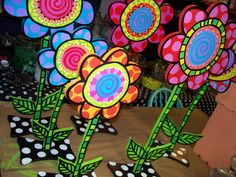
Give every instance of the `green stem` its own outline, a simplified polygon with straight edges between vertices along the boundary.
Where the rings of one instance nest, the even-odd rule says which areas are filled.
[[[147,154],[151,148],[154,142],[155,141],[158,134],[165,119],[168,114],[173,106],[176,100],[177,100],[182,88],[184,84],[180,84],[175,86],[174,87],[169,98],[168,98],[167,102],[164,107],[155,124],[144,147],[145,152],[140,159],[141,160],[136,161],[135,165],[132,172],[136,174],[141,172],[141,169],[146,160]]]
[[[171,140],[172,146],[169,150],[170,153],[173,149],[174,149],[175,145],[177,142],[180,134],[183,129],[187,123],[191,114],[193,110],[196,106],[204,94],[206,92],[209,85],[209,83],[207,83],[201,87],[194,99],[191,103],[190,106],[189,106],[187,111],[183,118],[183,119],[177,130]]]
[[[75,162],[76,167],[74,173],[73,172],[73,177],[77,177],[79,175],[81,166],[83,162],[87,148],[93,133],[98,123],[99,119],[100,116],[98,116],[96,117],[91,120],[89,120],[86,130],[86,132],[84,134],[77,153],[77,158]]]
[[[60,89],[60,90],[57,100],[56,104],[53,110],[52,114],[50,118],[50,121],[48,129],[49,130],[47,136],[44,141],[43,149],[46,151],[50,150],[52,141],[53,139],[53,135],[57,119],[59,114],[59,110],[62,104],[62,102],[64,98],[64,87],[63,85]]]

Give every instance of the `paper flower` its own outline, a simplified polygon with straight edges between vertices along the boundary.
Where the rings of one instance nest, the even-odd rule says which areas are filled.
[[[51,85],[58,86],[64,85],[66,83],[70,80],[78,77],[77,68],[82,62],[81,58],[88,53],[96,53],[100,56],[104,54],[108,50],[108,45],[105,40],[97,39],[92,40],[92,35],[90,31],[87,27],[81,27],[77,29],[72,33],[65,31],[59,31],[54,34],[51,39],[51,48],[41,49],[38,54],[38,60],[42,68],[51,70],[49,77],[49,82]]]
[[[29,37],[34,38],[38,38],[44,36],[48,33],[49,29],[51,30],[51,34],[58,30],[66,30],[70,32],[74,30],[74,23],[82,24],[83,25],[88,24],[92,22],[94,17],[94,13],[92,5],[89,2],[81,0],[4,0],[4,8],[10,15],[18,17],[24,17],[25,19],[23,23],[23,29],[25,34]]]
[[[102,59],[96,55],[89,55],[84,59],[82,64],[79,70],[81,79],[75,80],[70,83],[66,86],[66,97],[72,101],[81,105],[78,107],[78,111],[81,116],[87,119],[95,118],[99,113],[105,118],[110,119],[116,116],[120,109],[120,103],[130,103],[136,99],[138,95],[138,89],[133,85],[136,80],[140,77],[141,71],[140,67],[134,62],[129,62],[126,54],[123,49],[119,48],[114,48],[106,53]]]
[[[216,75],[221,75],[227,66],[229,59],[228,51],[234,43],[236,36],[235,26],[230,23],[228,25],[228,10],[226,5],[222,3],[212,3],[205,12],[197,6],[191,5],[186,7],[181,13],[179,21],[179,31],[166,36],[161,43],[159,47],[159,55],[165,60],[171,63],[166,71],[166,80],[171,84],[179,84],[186,81],[189,88],[195,90],[202,86],[207,81],[209,74]]]
[[[173,8],[169,5],[162,4],[163,0],[126,0],[126,2],[115,2],[110,5],[108,12],[108,16],[115,26],[111,35],[111,40],[113,44],[120,47],[124,47],[130,45],[132,50],[138,53],[142,52],[147,46],[148,42],[158,44],[165,34],[162,24],[167,24],[174,16],[174,12]]]

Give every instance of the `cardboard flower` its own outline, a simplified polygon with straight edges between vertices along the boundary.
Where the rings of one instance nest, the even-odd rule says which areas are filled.
[[[236,36],[235,26],[228,22],[228,9],[226,5],[222,3],[212,3],[205,12],[197,6],[191,5],[186,7],[181,13],[179,21],[179,31],[166,36],[161,43],[159,47],[159,55],[165,60],[171,63],[166,71],[166,80],[171,84],[179,84],[186,81],[189,88],[195,90],[202,86],[207,81],[209,74],[214,75],[221,75],[227,66],[230,57],[228,51],[234,43]]]
[[[66,97],[72,101],[81,105],[78,109],[79,114],[86,119],[90,119],[96,117],[99,113],[105,118],[110,119],[115,117],[118,113],[120,109],[120,103],[130,103],[136,99],[138,95],[138,89],[132,84],[140,77],[141,71],[140,67],[134,62],[129,62],[126,54],[123,49],[119,48],[114,48],[106,53],[102,58],[96,55],[90,55],[86,56],[80,68],[79,68],[81,79],[75,80],[70,83],[66,86]]]
[[[106,52],[108,48],[108,44],[104,40],[98,39],[92,39],[92,35],[90,31],[87,27],[81,27],[77,29],[72,33],[65,31],[59,31],[54,34],[51,39],[51,48],[41,49],[38,54],[38,60],[42,68],[51,70],[50,74],[48,79],[50,84],[55,86],[59,86],[63,85],[69,81],[78,77],[77,68],[82,62],[82,58],[84,54],[91,53],[96,53],[100,56]]]
[[[165,33],[164,29],[162,25],[167,23],[174,17],[174,12],[173,8],[169,5],[163,4],[163,0],[126,0],[126,2],[114,2],[109,6],[108,15],[110,19],[115,25],[111,36],[111,40],[113,44],[120,47],[124,47],[130,45],[132,50],[138,53],[142,52],[147,46],[148,42],[157,44],[164,37]]]
[[[25,34],[29,37],[34,38],[38,38],[44,36],[48,33],[49,29],[51,30],[51,34],[57,30],[61,30],[74,31],[74,23],[82,24],[83,25],[88,24],[92,22],[94,17],[94,13],[92,5],[89,2],[82,0],[26,0],[4,0],[4,8],[10,15],[18,17],[24,17],[25,19],[23,23],[23,29]]]

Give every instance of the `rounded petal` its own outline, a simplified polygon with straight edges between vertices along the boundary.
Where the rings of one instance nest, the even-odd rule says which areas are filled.
[[[161,24],[158,28],[148,39],[149,42],[157,44],[158,43],[164,38],[165,34],[164,28],[163,28]]]
[[[161,5],[162,4],[164,0],[155,0],[158,5]]]
[[[83,95],[84,82],[78,82],[70,88],[67,92],[67,98],[69,98],[72,102],[76,103],[80,103],[85,101]]]
[[[120,23],[120,20],[122,12],[123,12],[126,7],[126,4],[122,2],[115,2],[111,4],[108,9],[108,16],[113,23],[117,25],[121,24]]]
[[[67,83],[68,81],[67,79],[60,75],[56,69],[55,69],[50,73],[49,78],[49,83],[54,86],[61,86]]]
[[[18,1],[12,0],[5,0],[4,3],[4,8],[10,15],[18,17],[24,17],[28,16],[27,9],[27,5],[26,0],[16,0]]]
[[[220,57],[214,65],[209,71],[213,74],[218,75],[222,74],[226,69],[229,61],[229,56],[228,52],[224,51],[223,51]]]
[[[114,28],[112,33],[111,36],[111,40],[113,44],[117,46],[122,47],[126,46],[129,42],[129,41],[124,35],[122,31],[120,26],[118,26]]]
[[[231,82],[229,81],[231,80],[226,80],[228,81],[222,81],[218,82],[214,81],[209,81],[210,86],[214,89],[221,93],[226,91],[226,89],[227,91],[229,87]]]
[[[81,116],[86,119],[91,119],[97,116],[101,109],[102,108],[98,108],[91,105],[86,102],[85,102],[80,111],[81,111]]]
[[[134,52],[139,53],[140,53],[146,49],[148,42],[148,40],[142,40],[144,41],[133,42],[132,40],[131,44],[131,48]]]
[[[71,24],[64,27],[58,28],[50,28],[50,34],[52,35],[58,31],[66,31],[70,33],[73,33],[74,29],[74,23]]]
[[[105,109],[102,110],[102,114],[104,118],[108,119],[112,119],[113,118],[119,113],[120,107],[120,103],[118,102],[117,104],[109,108]]]
[[[104,40],[94,40],[92,43],[93,46],[95,50],[95,52],[98,56],[102,56],[103,54],[107,52],[108,48],[108,43]]]
[[[161,13],[161,22],[159,23],[164,24],[165,24],[169,23],[174,16],[174,10],[172,6],[167,4],[168,5],[164,5],[160,7]]]
[[[58,32],[54,34],[52,38],[52,47],[55,49],[57,49],[63,42],[71,39],[71,37],[69,33],[65,32]]]
[[[86,27],[84,27],[76,29],[73,35],[73,38],[76,39],[84,39],[88,41],[91,41],[92,37],[92,35],[90,29]]]
[[[126,65],[128,62],[128,57],[126,52],[121,48],[117,48],[119,47],[115,48],[114,48],[108,52],[106,54],[103,58],[108,62],[118,62],[124,65]]]
[[[79,17],[76,21],[77,23],[85,25],[92,23],[94,19],[94,10],[92,5],[90,5],[92,4],[86,1],[83,1],[82,10],[82,11]]]
[[[38,60],[41,67],[45,69],[51,69],[55,67],[54,63],[54,59],[55,51],[53,51],[49,49],[47,49],[39,51]]]
[[[125,95],[122,99],[121,102],[126,103],[130,103],[134,101],[135,101],[138,96],[138,90],[136,86],[132,85],[130,86],[129,87],[126,94]]]
[[[175,85],[183,83],[187,79],[187,75],[185,75],[185,74],[180,67],[179,64],[173,64],[169,65],[166,71],[165,76],[166,82],[167,80],[170,84],[174,84]]]
[[[228,50],[229,55],[229,59],[226,69],[226,71],[232,67],[235,63],[235,52],[234,54],[233,50]]]
[[[48,27],[45,27],[38,24],[33,21],[29,18],[27,18],[23,23],[23,30],[26,36],[30,37],[31,38],[38,38],[46,35],[48,31]]]
[[[188,82],[188,87],[193,90],[197,90],[198,89],[207,81],[209,74],[210,73],[206,72],[200,75],[194,76],[190,76],[188,79],[187,84]]]
[[[226,37],[225,48],[229,48],[233,46],[232,45],[235,43],[236,37],[236,23],[232,23],[228,24],[225,28],[226,32]]]
[[[211,4],[207,10],[208,13],[209,11],[209,17],[212,18],[216,18],[222,21],[224,25],[225,24],[226,24],[228,20],[228,9],[226,4],[222,3],[213,3],[212,6]]]
[[[130,83],[132,84],[134,82],[140,77],[141,73],[141,68],[137,65],[131,64],[133,65],[129,65],[126,67],[128,71],[130,79]]]

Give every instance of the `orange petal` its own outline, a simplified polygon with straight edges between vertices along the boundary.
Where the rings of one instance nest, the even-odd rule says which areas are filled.
[[[79,77],[71,81],[67,84],[65,86],[64,93],[67,98],[67,93],[69,89],[72,89],[70,88],[81,80],[81,78]]]
[[[67,92],[67,97],[72,101],[75,103],[79,103],[84,102],[83,92],[84,82],[79,82],[77,83],[72,86],[71,87]]]
[[[86,102],[85,103],[82,108],[81,111],[81,116],[86,119],[91,119],[97,116],[101,109],[102,108],[98,108],[91,105]]]
[[[129,65],[126,67],[128,71],[130,78],[130,82],[131,84],[137,80],[140,76],[141,74],[141,69],[138,65],[132,64],[133,65]]]
[[[138,96],[138,88],[137,90],[136,86],[131,85],[128,90],[126,94],[121,101],[121,102],[126,103],[130,103],[134,101]]]
[[[120,109],[120,103],[118,102],[117,104],[109,108],[105,109],[103,109],[102,113],[103,117],[107,119],[111,119],[115,117],[118,113]]]
[[[117,47],[113,49],[107,52],[107,53],[104,57],[104,59],[108,62],[118,62],[124,65],[126,65],[128,61],[128,58],[126,52],[125,53],[124,49]]]

